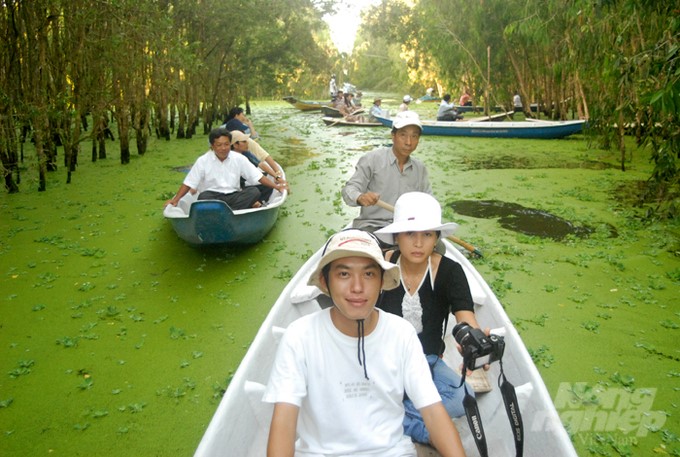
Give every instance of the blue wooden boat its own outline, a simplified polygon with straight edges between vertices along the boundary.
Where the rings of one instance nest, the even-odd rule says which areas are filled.
[[[287,196],[288,191],[280,192],[275,190],[266,205],[260,208],[254,208],[239,210],[232,210],[225,202],[218,200],[197,200],[197,194],[187,193],[180,201],[176,207],[170,205],[166,206],[163,212],[164,217],[169,220],[178,236],[190,244],[195,245],[240,245],[257,243],[272,229],[278,217],[279,211]]]
[[[581,132],[586,122],[585,120],[561,121],[557,122],[545,121],[529,122],[525,121],[519,122],[473,122],[459,121],[455,122],[423,120],[423,135],[456,136],[493,138],[515,138],[538,139],[557,139]],[[385,126],[392,128],[392,119],[376,117]]]

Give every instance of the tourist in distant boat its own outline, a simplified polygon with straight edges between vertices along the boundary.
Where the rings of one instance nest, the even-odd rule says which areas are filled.
[[[360,91],[359,90],[355,96],[354,95],[353,101],[353,105],[357,108],[361,108],[362,106],[362,101],[363,93]]]
[[[437,121],[455,121],[462,118],[463,116],[458,114],[457,110],[455,106],[451,101],[451,94],[445,94],[440,103],[437,115]]]
[[[379,96],[373,99],[373,104],[369,111],[369,122],[377,122],[377,117],[382,117],[384,118],[389,117],[389,113],[385,110],[383,110],[381,106],[382,100]]]
[[[427,170],[422,162],[410,156],[417,148],[422,131],[422,126],[418,113],[411,111],[399,112],[393,119],[392,130],[392,146],[379,148],[367,153],[358,160],[354,174],[342,189],[342,198],[348,206],[361,207],[359,216],[353,220],[353,227],[372,232],[391,223],[393,216],[391,212],[376,205],[381,200],[393,206],[400,195],[407,192],[416,191],[432,193]]]
[[[231,154],[231,133],[227,130],[222,128],[212,129],[209,135],[210,150],[198,158],[187,175],[174,197],[167,201],[165,205],[171,205],[176,206],[181,198],[189,192],[193,194],[198,193],[198,200],[216,199],[224,201],[232,210],[260,207],[265,203],[258,188],[251,186],[241,189],[240,179],[242,178],[251,183],[258,183],[281,192],[285,189],[285,183],[277,183],[267,178],[244,156],[237,153]]]
[[[463,403],[466,391],[461,384],[461,378],[441,358],[445,349],[443,338],[449,313],[453,313],[457,322],[465,322],[474,327],[479,328],[474,312],[474,304],[465,272],[459,263],[436,252],[435,247],[440,238],[453,234],[458,226],[454,223],[441,223],[441,206],[433,196],[419,192],[408,192],[399,197],[394,208],[394,222],[386,227],[375,232],[376,236],[388,244],[396,244],[398,249],[386,252],[385,259],[399,266],[401,282],[399,287],[385,292],[378,308],[403,317],[415,328],[428,361],[434,382],[450,417],[459,417],[465,414]],[[408,398],[404,400],[406,412],[404,423],[405,433],[419,443],[429,443],[429,435],[421,416]],[[473,392],[469,385],[468,392]]]
[[[465,89],[464,93],[461,96],[459,102],[459,106],[472,106],[472,101],[471,96],[468,89]]]
[[[402,104],[398,107],[398,112],[402,112],[410,110],[409,109],[409,105],[413,99],[410,95],[405,95],[402,100]]]
[[[267,457],[302,455],[416,456],[415,446],[403,429],[405,394],[418,407],[428,431],[431,443],[443,457],[463,457],[465,453],[458,431],[441,402],[413,327],[402,319],[375,308],[382,292],[399,286],[398,267],[384,260],[378,241],[370,233],[350,229],[335,234],[326,243],[322,256],[307,283],[316,286],[332,300],[332,306],[299,318],[288,326],[279,344],[263,400],[274,405],[267,446]]]
[[[336,97],[333,103],[333,108],[337,109],[337,110],[342,112],[345,106],[345,99],[344,94],[342,90],[338,90],[336,96]]]
[[[513,107],[515,112],[522,112],[523,110],[523,106],[521,98],[519,92],[516,92],[514,96],[513,97]]]
[[[250,136],[251,139],[256,140],[259,136],[256,131],[252,122],[245,114],[243,109],[239,107],[235,107],[231,109],[225,122],[221,127],[231,131],[238,130]]]
[[[335,100],[338,94],[338,89],[336,79],[336,75],[332,73],[331,78],[329,84],[329,90],[331,101]]]

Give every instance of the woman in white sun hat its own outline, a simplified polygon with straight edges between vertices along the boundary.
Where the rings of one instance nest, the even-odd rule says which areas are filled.
[[[415,328],[432,371],[434,381],[449,415],[455,417],[464,415],[463,401],[465,390],[460,384],[460,377],[440,358],[444,351],[443,335],[445,322],[449,312],[453,312],[457,322],[465,322],[474,327],[479,328],[474,312],[474,306],[469,286],[463,269],[460,264],[434,251],[435,246],[440,238],[453,234],[458,225],[454,223],[441,223],[441,207],[435,198],[428,194],[420,192],[409,192],[401,195],[395,205],[393,223],[375,232],[376,236],[386,243],[397,245],[398,249],[386,252],[386,259],[399,265],[401,282],[400,286],[390,291],[386,291],[378,307],[388,312],[401,316],[411,323]],[[405,433],[417,442],[428,443],[429,435],[417,410],[405,399],[406,415],[404,421]]]

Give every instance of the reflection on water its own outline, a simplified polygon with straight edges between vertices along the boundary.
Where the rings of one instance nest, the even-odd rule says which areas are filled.
[[[525,207],[515,203],[510,203],[494,200],[487,200],[475,201],[454,201],[450,205],[456,213],[468,216],[482,218],[498,218],[501,227],[528,235],[561,240],[569,235],[573,235],[580,238],[586,238],[596,230],[591,227],[585,226],[577,226],[566,220],[545,211]],[[611,237],[617,237],[616,231],[613,227],[609,227]]]

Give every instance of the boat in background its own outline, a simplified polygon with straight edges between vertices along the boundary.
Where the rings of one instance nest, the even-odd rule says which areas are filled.
[[[432,96],[428,95],[424,95],[415,100],[417,104],[424,103],[439,102],[442,100],[441,97]]]
[[[365,121],[367,122],[350,121],[341,117],[340,118],[326,117],[322,117],[323,122],[328,126],[345,126],[368,127],[379,127],[383,125],[379,122],[373,122]]]
[[[279,210],[287,198],[288,190],[281,192],[274,190],[266,205],[259,208],[253,208],[238,210],[233,210],[224,202],[220,200],[197,200],[198,193],[194,194],[188,193],[180,200],[177,206],[167,205],[163,212],[164,217],[169,220],[178,236],[189,244],[197,246],[204,245],[240,245],[257,243],[272,229],[278,218]]]
[[[273,405],[261,401],[274,359],[277,346],[287,326],[302,316],[332,305],[328,297],[321,294],[318,288],[306,284],[322,255],[320,248],[299,270],[284,289],[265,319],[231,381],[195,453],[195,457],[214,457],[228,455],[243,457],[265,456]],[[465,256],[445,239],[446,255],[461,264],[468,280],[475,305],[475,312],[480,326],[492,328],[492,333],[504,336],[505,347],[502,362],[508,381],[514,383],[524,427],[523,457],[578,457],[540,375],[519,335],[492,290]],[[476,395],[483,427],[491,432],[487,437],[489,455],[496,457],[515,457],[514,440],[500,391],[493,382],[490,391]],[[456,319],[451,315],[446,333],[444,359],[450,367],[459,367],[463,361],[451,334]],[[465,417],[454,419],[468,455],[477,455],[476,444]],[[489,379],[498,379],[500,372],[499,363],[492,363],[487,375]],[[419,447],[419,455],[437,455],[432,449]]]
[[[460,113],[481,113],[485,111],[485,106],[464,105],[462,106],[458,105],[454,108]],[[499,113],[504,111],[504,108],[500,106],[489,107],[491,112]]]
[[[321,109],[323,115],[326,117],[340,118],[343,117],[339,110],[331,106],[323,106]]]
[[[297,98],[290,96],[282,98],[287,102],[294,106],[296,108],[302,111],[308,111],[321,110],[325,106],[330,106],[331,104],[330,102],[320,101],[310,101],[298,100]]]
[[[443,121],[421,120],[423,129],[422,135],[454,136],[497,138],[553,139],[563,138],[573,134],[582,133],[586,120],[559,121],[549,122],[542,121],[536,122],[486,122],[464,121]],[[392,119],[377,117],[378,121],[388,127],[392,128]]]

